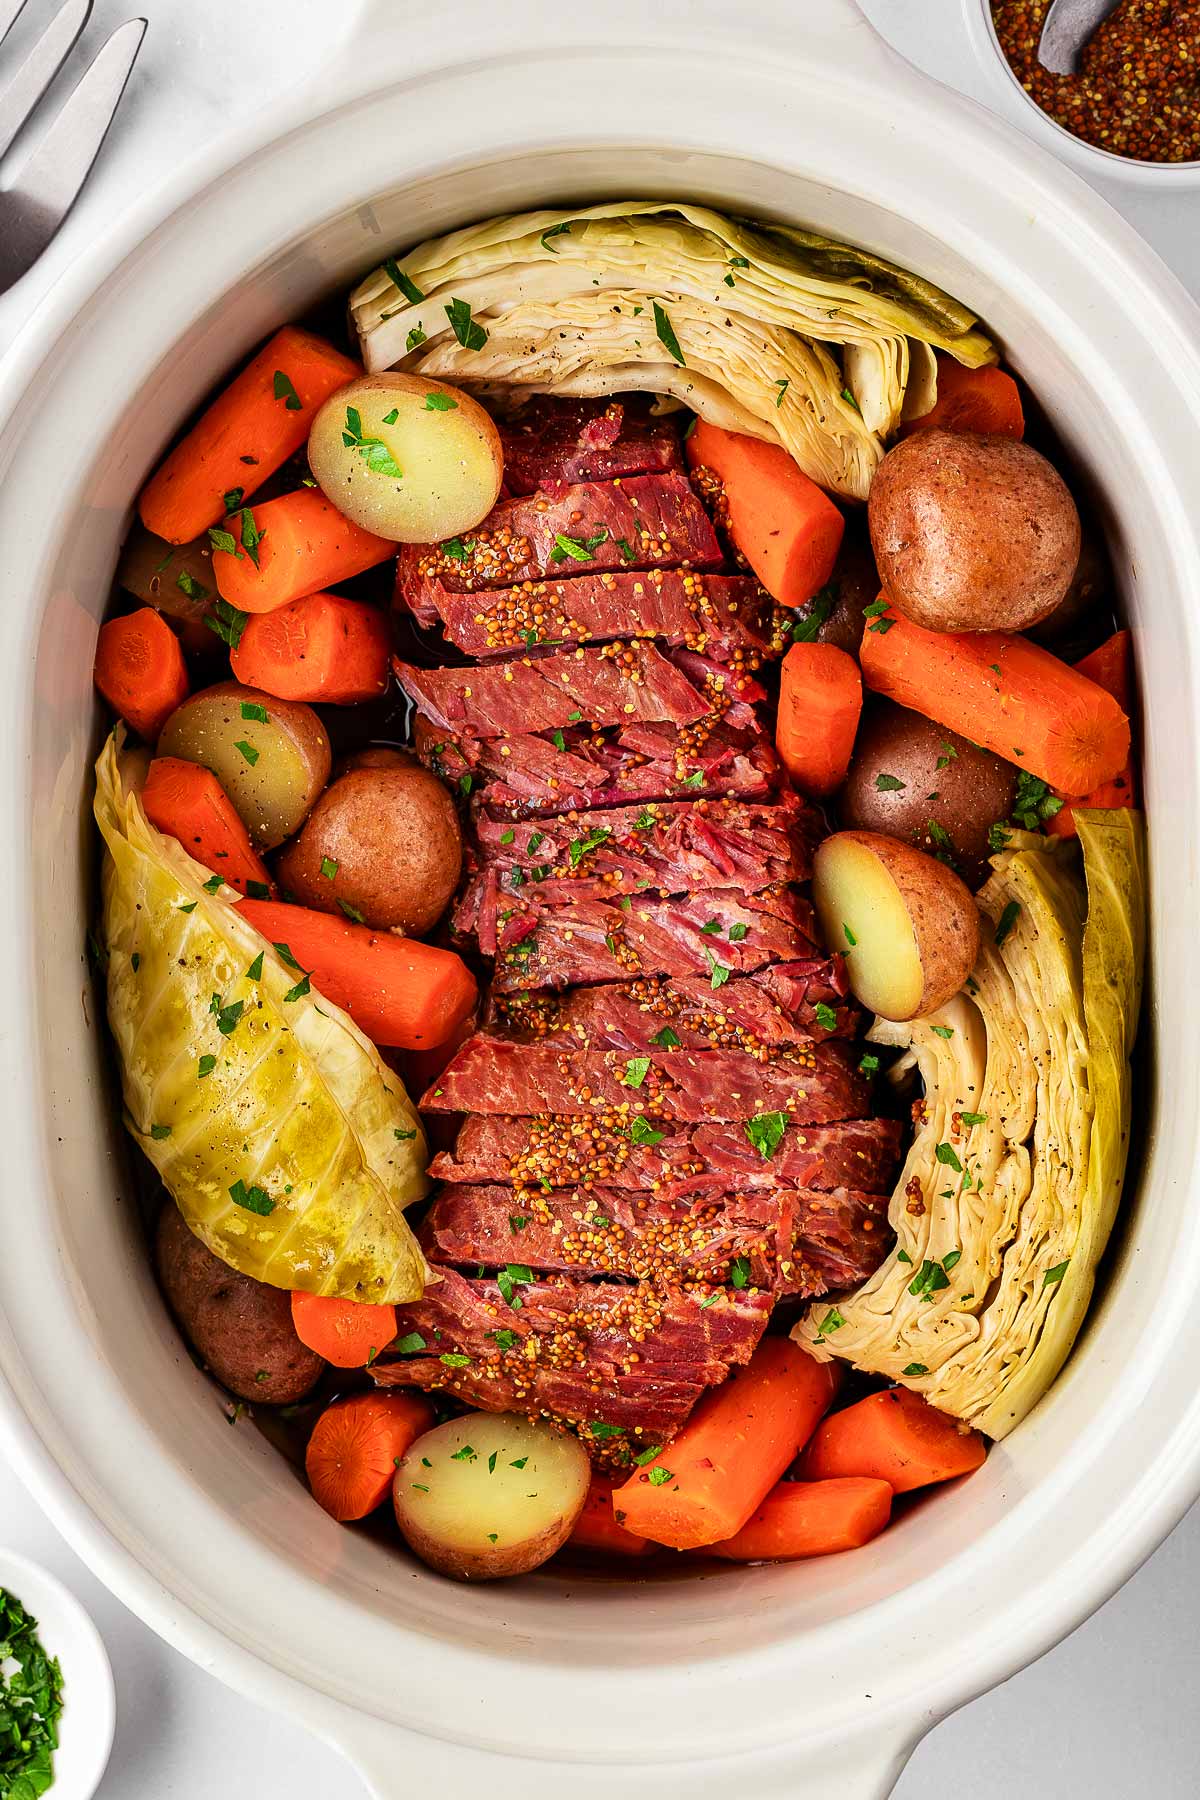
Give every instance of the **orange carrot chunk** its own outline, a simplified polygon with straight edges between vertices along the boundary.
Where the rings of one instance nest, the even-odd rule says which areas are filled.
[[[808,602],[831,576],[844,533],[844,517],[826,494],[802,471],[782,446],[734,433],[698,419],[685,444],[690,468],[711,470],[723,488],[731,538],[767,591],[783,605],[800,606]]]
[[[234,676],[243,683],[283,699],[349,705],[375,699],[387,689],[391,636],[387,616],[376,607],[328,593],[315,593],[249,618],[230,657]]]
[[[844,781],[850,762],[862,707],[862,684],[857,662],[837,646],[814,642],[798,642],[789,650],[782,663],[775,743],[781,760],[795,784],[806,794],[820,796],[830,793]]]
[[[294,1290],[291,1295],[291,1308],[294,1328],[302,1343],[336,1367],[346,1369],[366,1366],[396,1336],[396,1311],[394,1306],[356,1302]]]
[[[1121,773],[1130,749],[1130,724],[1120,704],[1093,680],[1022,636],[993,632],[961,634],[935,633],[890,612],[869,620],[859,657],[865,686],[966,737],[1066,793],[1086,793]]]
[[[784,1481],[774,1487],[744,1527],[731,1538],[710,1547],[710,1553],[733,1561],[792,1560],[824,1555],[860,1547],[883,1531],[890,1519],[893,1490],[885,1480],[847,1477],[817,1481]]]
[[[904,423],[899,434],[903,438],[918,430],[932,428],[960,432],[1004,435],[1017,440],[1023,439],[1025,424],[1019,388],[1011,376],[994,365],[971,370],[946,353],[937,352],[937,398],[934,406],[927,414]]]
[[[361,367],[322,339],[293,325],[282,328],[217,398],[153,476],[140,497],[139,511],[146,528],[169,542],[180,545],[194,539],[258,490],[262,483],[305,444],[315,413],[331,394],[361,374]]]
[[[152,760],[140,798],[147,817],[158,830],[177,839],[191,855],[243,894],[259,891],[264,898],[274,891],[268,870],[252,846],[246,828],[213,772],[199,765],[171,756]]]
[[[731,1538],[744,1526],[810,1436],[833,1398],[841,1376],[837,1365],[820,1363],[787,1338],[765,1338],[746,1367],[700,1402],[688,1422],[659,1456],[613,1492],[614,1514],[628,1530],[681,1551],[704,1547]]]
[[[106,622],[99,630],[94,668],[95,686],[115,712],[147,743],[154,743],[167,719],[188,695],[189,686],[182,650],[174,633],[155,609],[148,607]]]
[[[614,1491],[626,1478],[594,1469],[583,1509],[567,1541],[576,1548],[625,1556],[643,1555],[653,1549],[648,1540],[625,1529],[615,1516],[613,1502]]]
[[[273,944],[284,943],[321,993],[348,1013],[365,1035],[378,1045],[407,1049],[430,1049],[450,1037],[477,1004],[477,984],[461,958],[452,951],[352,923],[333,915],[291,904],[246,899],[241,905],[244,917]]]
[[[895,1494],[968,1474],[983,1464],[987,1451],[982,1435],[940,1412],[912,1391],[898,1387],[871,1395],[825,1420],[813,1435],[802,1464],[805,1480],[822,1481],[846,1477],[868,1477],[887,1482]]]
[[[312,1493],[324,1510],[338,1521],[364,1518],[389,1497],[397,1463],[414,1441],[435,1423],[433,1407],[422,1397],[405,1393],[359,1395],[333,1403],[318,1419],[306,1448],[305,1465]]]
[[[246,508],[228,522],[238,550],[215,549],[211,563],[220,596],[231,605],[246,613],[264,613],[350,578],[396,554],[396,543],[376,536],[347,520],[318,490],[303,488],[253,508]]]
[[[1101,686],[1128,712],[1132,680],[1132,646],[1129,632],[1122,630],[1114,634],[1094,651],[1075,665],[1076,670]],[[1123,768],[1112,780],[1101,783],[1086,795],[1060,796],[1064,801],[1061,810],[1046,822],[1045,829],[1049,834],[1064,837],[1076,835],[1074,808],[1118,809],[1137,806],[1137,792],[1131,754]]]

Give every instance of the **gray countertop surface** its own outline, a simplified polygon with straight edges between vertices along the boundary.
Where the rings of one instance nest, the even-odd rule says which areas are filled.
[[[896,1791],[898,1800],[1009,1800],[1018,1793],[1120,1800],[1149,1788],[1167,1800],[1200,1795],[1200,1638],[1194,1621],[1200,1585],[1200,1509],[1195,1509],[1139,1573],[1102,1610],[1041,1661],[937,1727],[918,1747]],[[101,1800],[210,1800],[214,1792],[263,1800],[360,1800],[361,1782],[336,1754],[292,1724],[264,1713],[161,1642],[100,1585],[46,1520],[10,1471],[0,1464],[0,1532],[6,1544],[50,1566],[81,1596],[105,1635],[119,1690],[117,1737]],[[257,0],[250,8],[230,0],[141,0],[151,30],[130,93],[89,189],[42,266],[0,302],[0,353],[63,267],[102,228],[106,215],[174,166],[261,100],[309,77],[353,22],[355,5],[334,8],[325,0]],[[930,72],[980,99],[988,92],[956,23],[961,0],[861,0],[874,24]],[[1165,198],[1136,195],[1117,181],[1102,186],[1196,292],[1200,294],[1200,190]],[[115,0],[97,0],[88,46],[133,9]]]

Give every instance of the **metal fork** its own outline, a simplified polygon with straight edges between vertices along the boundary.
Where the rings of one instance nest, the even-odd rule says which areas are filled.
[[[56,234],[88,176],[118,106],[146,29],[146,21],[137,17],[117,28],[108,38],[58,112],[36,149],[0,187],[0,293],[6,290],[33,266]],[[0,92],[0,158],[4,157],[55,79],[88,21],[93,0],[66,0]],[[26,0],[0,0],[0,45],[21,13]]]

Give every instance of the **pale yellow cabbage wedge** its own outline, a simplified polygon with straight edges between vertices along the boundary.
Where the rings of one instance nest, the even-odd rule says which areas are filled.
[[[1083,864],[1075,845],[1018,835],[978,898],[995,926],[1003,922],[1000,945],[985,943],[969,989],[939,1014],[899,1027],[877,1021],[872,1038],[908,1047],[899,1072],[916,1061],[925,1086],[925,1111],[889,1208],[898,1243],[886,1262],[855,1293],[801,1321],[793,1335],[820,1357],[837,1356],[914,1388],[939,1407],[1000,1438],[1026,1415],[1057,1375],[1080,1327],[1119,1200],[1128,1140],[1131,1053],[1140,1003],[1145,897],[1142,825],[1137,813],[1078,811]]]
[[[273,1285],[364,1302],[401,1302],[418,1298],[431,1274],[404,1217],[404,1209],[428,1193],[426,1144],[420,1121],[399,1080],[347,1015],[315,991],[240,914],[234,889],[210,891],[211,873],[149,823],[140,803],[140,760],[121,756],[115,734],[97,759],[95,814],[105,845],[101,889],[109,1022],[118,1052],[128,1129],[159,1173],[194,1233],[231,1268]]]
[[[397,366],[467,385],[484,394],[499,390],[591,396],[640,389],[673,396],[713,423],[780,443],[818,484],[851,498],[864,499],[888,436],[903,419],[927,411],[937,387],[932,345],[973,366],[995,360],[996,351],[968,310],[927,282],[867,252],[801,231],[738,220],[687,202],[612,202],[568,214],[546,211],[496,218],[420,245],[368,275],[351,297],[351,313],[369,371]],[[667,333],[673,333],[684,361],[673,356]]]

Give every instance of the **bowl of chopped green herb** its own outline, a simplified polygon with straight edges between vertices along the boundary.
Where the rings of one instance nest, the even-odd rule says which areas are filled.
[[[55,1800],[87,1800],[95,1793],[108,1763],[115,1725],[115,1692],[109,1659],[97,1629],[79,1601],[51,1573],[25,1558],[0,1548],[0,1800],[31,1800],[52,1791]]]

